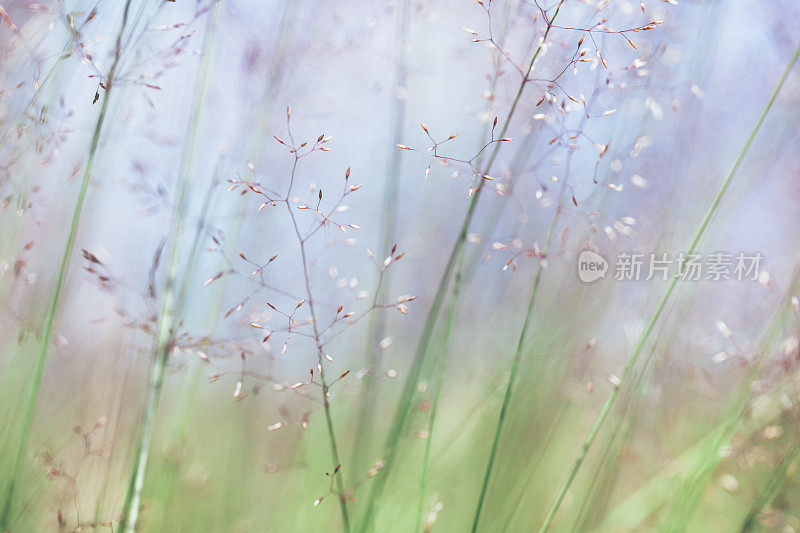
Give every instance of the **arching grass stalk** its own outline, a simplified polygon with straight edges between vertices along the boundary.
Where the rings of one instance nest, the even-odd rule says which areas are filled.
[[[383,468],[380,475],[376,479],[369,497],[364,517],[359,529],[363,531],[371,527],[376,504],[384,489],[394,463],[403,431],[413,405],[413,400],[422,368],[442,305],[444,301],[456,263],[463,250],[469,228],[486,180],[479,176],[479,180],[471,197],[457,237],[454,243],[425,321],[425,325],[401,393],[401,397],[384,448]],[[544,35],[532,57],[505,119],[498,137],[504,139],[537,59],[541,52],[564,0],[560,0],[553,15],[548,22]],[[500,149],[501,143],[496,143],[481,174],[487,174],[492,167]]]
[[[757,395],[749,386],[739,387],[738,392],[721,418],[721,422],[709,433],[715,436],[700,454],[685,481],[678,486],[670,502],[670,512],[662,515],[658,527],[661,532],[680,532],[686,530],[686,525],[701,501],[706,488],[709,484],[723,459],[723,455],[718,451],[732,443],[736,428],[753,420],[746,420],[747,406],[751,405]],[[792,299],[800,286],[800,269],[796,268],[793,278],[766,328],[761,340],[756,348],[754,360],[743,381],[748,384],[758,379],[771,360],[768,356],[788,318],[794,318]],[[743,433],[752,435],[759,429],[757,423],[753,429],[744,428]]]
[[[382,350],[379,346],[386,333],[386,319],[384,313],[375,313],[370,318],[367,349],[364,363],[365,369],[373,369],[364,374],[364,384],[359,401],[359,411],[351,461],[351,475],[359,475],[365,459],[364,449],[369,450],[373,439],[374,419],[378,403],[379,381],[376,374],[382,363]],[[402,142],[406,112],[406,98],[393,96],[392,114],[393,118],[392,149],[386,174],[383,198],[383,228],[379,250],[382,257],[388,256],[396,238],[398,192],[401,179],[401,151],[393,148]],[[408,62],[409,23],[411,7],[411,0],[401,0],[397,16],[396,41],[398,48],[395,76],[395,87],[403,88],[407,85]],[[380,299],[382,294],[390,294],[390,278],[391,274],[387,272],[383,277],[380,286],[380,294],[375,297]]]
[[[52,334],[53,324],[60,299],[65,277],[77,236],[79,225],[93,166],[98,149],[99,141],[108,109],[115,76],[121,55],[123,33],[127,27],[129,11],[132,0],[127,0],[124,7],[122,21],[117,35],[113,59],[106,78],[106,88],[91,140],[87,162],[82,176],[81,185],[74,208],[66,244],[64,247],[53,287],[51,291],[44,317],[39,345],[35,358],[33,374],[26,397],[22,420],[22,427],[7,484],[2,511],[0,515],[0,529],[8,529],[11,511],[15,491],[29,437]]]
[[[680,270],[672,279],[649,322],[640,337],[619,378],[584,442],[564,483],[558,492],[539,531],[542,533],[548,530],[567,492],[571,486],[607,416],[628,376],[639,357],[648,338],[665,307],[681,275]],[[785,82],[800,53],[800,43],[798,45],[748,137],[731,170],[723,182],[706,213],[686,253],[688,257],[693,253],[712,219],[752,144],[754,139]]]
[[[178,184],[178,194],[173,223],[173,233],[161,311],[157,323],[155,352],[153,357],[149,382],[129,486],[124,502],[121,521],[119,529],[126,533],[132,533],[136,527],[152,437],[155,415],[162,389],[165,368],[173,340],[173,327],[182,310],[180,306],[182,298],[179,293],[176,301],[176,280],[178,272],[179,242],[185,222],[191,178],[190,179],[195,145],[198,135],[200,116],[205,100],[212,57],[215,27],[222,1],[218,0],[209,17],[204,42],[201,70],[196,91],[187,141],[184,147]]]
[[[686,505],[682,501],[686,492],[698,492],[693,486],[708,480],[724,457],[719,452],[725,445],[729,444],[737,425],[743,425],[742,435],[752,435],[763,429],[763,423],[750,420],[743,416],[748,412],[747,406],[755,396],[749,387],[740,387],[736,392],[736,396],[718,419],[722,420],[709,429],[697,442],[651,478],[604,515],[604,521],[596,530],[606,530],[612,526],[626,530],[635,530],[668,502],[672,503],[670,512],[661,514],[662,520],[655,528],[661,531],[669,530],[669,521],[673,518],[674,510]],[[795,273],[768,323],[754,352],[757,357],[741,382],[748,383],[756,379],[770,360],[766,355],[772,349],[781,330],[793,313],[792,297],[800,287],[800,270],[795,267]],[[675,523],[680,531],[686,529],[685,522]],[[774,418],[770,416],[766,423],[772,423]],[[676,471],[673,465],[680,465]]]
[[[562,183],[557,202],[555,212],[548,229],[546,239],[542,249],[543,257],[537,264],[532,288],[522,329],[520,334],[508,379],[488,460],[477,504],[475,510],[472,527],[472,532],[477,531],[488,488],[497,454],[500,438],[508,411],[517,374],[519,370],[523,350],[527,340],[527,334],[530,327],[544,264],[547,259],[554,232],[559,220],[563,202],[568,185],[568,173]]]

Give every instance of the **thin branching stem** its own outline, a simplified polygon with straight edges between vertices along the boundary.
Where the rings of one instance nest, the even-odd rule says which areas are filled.
[[[415,532],[421,531],[426,493],[429,473],[430,456],[437,412],[449,360],[450,345],[455,323],[463,280],[467,273],[467,268],[471,262],[463,253],[459,259],[455,274],[454,286],[450,301],[442,344],[445,350],[442,356],[437,371],[427,428],[426,439],[420,482]],[[501,69],[499,62],[493,72],[489,87],[489,91],[493,94],[500,75]],[[490,123],[486,122],[481,139],[485,140],[490,133]],[[481,168],[485,144],[478,154],[476,165]],[[491,108],[491,102],[487,102],[486,109],[487,113]],[[506,14],[506,23],[508,23],[508,12]],[[501,42],[505,40],[505,31],[504,34]],[[491,29],[491,16],[490,18],[490,31]]]
[[[291,202],[287,199],[291,197],[297,167],[300,157],[295,148],[294,153],[294,161],[291,173],[291,177],[285,204],[289,213],[297,240],[299,244],[307,299],[317,355],[318,367],[322,392],[322,400],[325,416],[333,467],[330,473],[335,479],[343,524],[345,532],[350,532],[350,525],[347,507],[347,496],[345,492],[341,473],[338,447],[334,429],[330,407],[330,401],[329,386],[325,374],[324,354],[311,287],[311,281],[306,248],[306,239],[299,228]]]

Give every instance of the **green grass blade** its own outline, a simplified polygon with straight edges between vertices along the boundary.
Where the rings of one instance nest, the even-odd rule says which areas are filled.
[[[34,363],[34,369],[26,397],[22,420],[22,427],[5,491],[3,507],[0,513],[0,529],[8,529],[13,501],[20,472],[30,433],[52,334],[53,326],[60,299],[67,270],[78,233],[79,225],[93,166],[98,149],[99,141],[108,109],[114,78],[121,55],[121,39],[127,25],[131,0],[127,0],[124,8],[122,21],[117,37],[114,57],[106,79],[107,84],[100,110],[92,135],[87,163],[82,176],[81,185],[73,211],[67,241],[64,247],[53,287],[50,294],[43,322],[40,340]]]
[[[620,391],[634,365],[638,359],[649,336],[666,305],[677,283],[680,274],[676,274],[672,279],[649,322],[640,337],[619,378],[585,440],[581,449],[564,483],[557,494],[539,531],[544,532],[548,530],[567,492],[571,486]],[[800,45],[798,45],[748,137],[731,170],[723,182],[704,217],[687,251],[687,256],[693,253],[713,217],[751,146],[755,137],[785,82],[800,53]]]

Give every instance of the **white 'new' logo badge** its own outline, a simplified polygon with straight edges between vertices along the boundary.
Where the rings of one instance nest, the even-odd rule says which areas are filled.
[[[604,257],[590,250],[585,250],[579,255],[578,262],[578,274],[581,281],[586,283],[590,283],[604,277],[608,269],[608,263]]]

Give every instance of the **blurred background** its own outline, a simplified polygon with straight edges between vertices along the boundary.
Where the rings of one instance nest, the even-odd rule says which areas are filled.
[[[537,531],[644,332],[644,345],[551,524],[556,531],[800,531],[798,332],[798,71],[790,71],[749,150],[741,151],[800,40],[800,7],[794,2],[503,0],[334,1],[134,0],[119,2],[0,1],[0,479],[1,529],[14,532],[136,528],[143,531],[465,531]],[[745,156],[695,252],[763,255],[757,279],[680,281],[650,328],[669,281],[613,279],[617,253],[685,253],[739,155]],[[587,285],[578,278],[578,254],[588,248],[611,261],[607,277]],[[511,373],[511,395],[495,453],[491,449]]]

